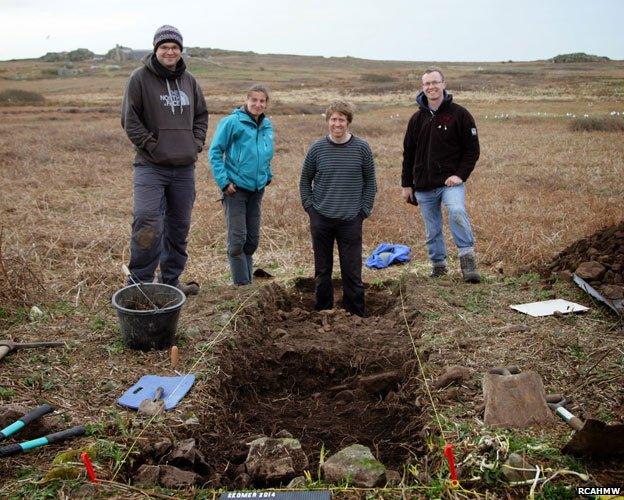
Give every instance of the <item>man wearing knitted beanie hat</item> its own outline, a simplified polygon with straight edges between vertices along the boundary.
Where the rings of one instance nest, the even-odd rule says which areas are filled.
[[[181,34],[178,29],[172,26],[168,25],[164,25],[156,30],[153,41],[154,49],[154,53],[161,44],[168,42],[174,43],[178,44],[180,50],[183,50],[183,38]]]
[[[197,293],[199,286],[194,281],[183,285],[179,280],[187,261],[187,238],[191,223],[191,213],[195,198],[195,162],[204,145],[208,121],[208,113],[203,94],[195,78],[187,71],[182,55],[183,41],[181,33],[174,26],[164,25],[157,29],[153,39],[154,51],[142,58],[143,66],[133,72],[126,88],[122,106],[121,124],[136,150],[134,165],[134,205],[129,268],[135,281],[152,282],[157,268],[160,267],[160,279],[163,283],[178,287],[187,295]]]

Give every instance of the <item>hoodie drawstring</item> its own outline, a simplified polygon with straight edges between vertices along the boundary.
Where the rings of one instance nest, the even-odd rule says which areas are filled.
[[[178,81],[177,77],[175,80],[176,86],[178,93],[181,111],[181,115],[183,114],[183,110],[182,95],[178,82]]]
[[[169,98],[170,106],[173,114],[175,115],[175,111],[173,99],[171,92],[170,84],[168,79],[165,79],[166,81]],[[177,79],[176,82],[177,84]]]

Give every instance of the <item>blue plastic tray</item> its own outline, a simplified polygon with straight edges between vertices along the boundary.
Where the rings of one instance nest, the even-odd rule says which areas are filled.
[[[175,407],[191,388],[195,380],[195,374],[187,374],[180,376],[169,377],[150,375],[146,375],[140,378],[140,380],[126,391],[117,401],[120,405],[137,410],[142,400],[153,398],[158,387],[164,388],[163,397],[165,404],[165,410],[169,410]]]

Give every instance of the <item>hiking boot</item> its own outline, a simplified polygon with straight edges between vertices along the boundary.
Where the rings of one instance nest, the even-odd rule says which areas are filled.
[[[447,273],[447,267],[444,265],[433,265],[430,273],[430,277],[432,278],[436,278],[445,276]]]
[[[196,281],[191,281],[185,284],[183,283],[178,283],[177,288],[185,294],[185,296],[193,295],[197,295],[199,291],[199,285]]]
[[[481,279],[480,275],[477,270],[476,265],[476,259],[475,255],[471,253],[472,254],[467,254],[460,257],[460,266],[464,281],[470,283],[480,283]]]

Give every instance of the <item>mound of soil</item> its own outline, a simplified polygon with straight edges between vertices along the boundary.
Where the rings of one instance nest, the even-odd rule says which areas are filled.
[[[557,273],[567,275],[575,273],[582,277],[606,297],[612,299],[621,299],[624,292],[624,220],[620,224],[602,229],[590,236],[582,239],[569,246],[556,256],[546,267],[546,274]]]
[[[213,430],[195,436],[213,471],[212,481],[216,486],[241,487],[239,476],[244,475],[244,464],[248,449],[247,443],[259,435],[274,436],[284,429],[300,441],[314,475],[322,449],[329,455],[355,442],[367,446],[388,468],[398,468],[423,452],[422,437],[423,410],[418,404],[422,392],[409,336],[401,332],[402,316],[397,311],[396,297],[388,290],[368,289],[366,297],[370,317],[360,318],[340,309],[318,312],[313,310],[314,284],[312,279],[302,279],[289,291],[276,284],[261,289],[259,301],[244,317],[244,325],[239,324],[232,340],[221,345],[214,353],[220,370],[211,399],[218,402],[200,416],[201,428]]]

